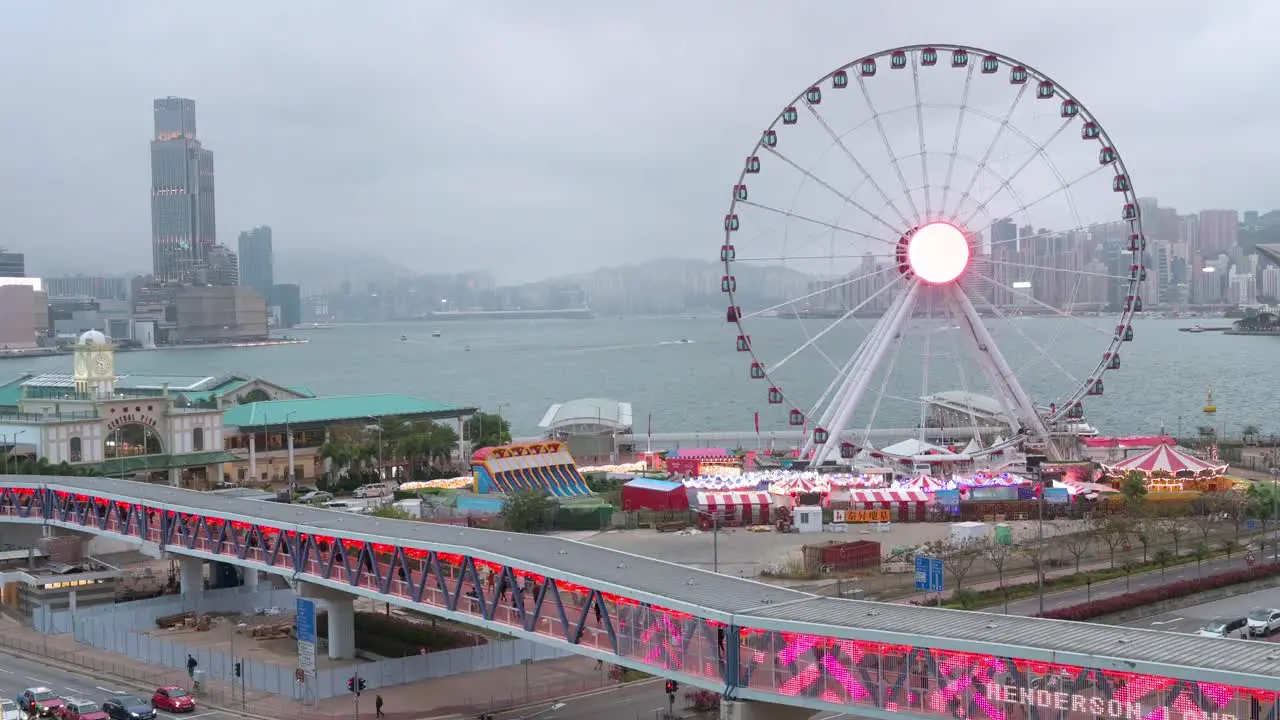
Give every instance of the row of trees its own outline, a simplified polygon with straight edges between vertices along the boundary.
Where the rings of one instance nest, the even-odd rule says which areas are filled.
[[[329,440],[317,451],[320,457],[329,461],[335,474],[352,476],[379,475],[378,465],[406,468],[409,480],[432,476],[438,471],[450,470],[467,464],[467,458],[460,458],[456,465],[453,460],[459,448],[459,435],[452,426],[427,420],[413,421],[398,417],[385,417],[362,428],[348,428],[331,431]],[[463,439],[471,452],[481,448],[502,445],[511,442],[510,424],[504,419],[494,414],[478,413],[463,424]]]
[[[1147,500],[1144,480],[1139,475],[1122,480],[1121,491],[1125,498],[1125,513],[1096,518],[1075,531],[1013,544],[1000,544],[989,541],[956,543],[949,541],[936,541],[926,545],[926,552],[940,559],[958,591],[980,560],[984,561],[997,575],[1003,588],[1005,573],[1021,562],[1042,578],[1051,566],[1073,565],[1077,574],[1086,558],[1102,552],[1113,570],[1118,568],[1122,554],[1141,548],[1141,564],[1157,563],[1163,568],[1188,552],[1199,562],[1211,555],[1211,535],[1227,526],[1232,529],[1231,536],[1220,541],[1217,547],[1229,557],[1240,550],[1242,534],[1251,519],[1256,520],[1265,532],[1275,520],[1274,511],[1277,496],[1275,486],[1269,483],[1254,483],[1244,492],[1205,493],[1190,504],[1168,504]]]

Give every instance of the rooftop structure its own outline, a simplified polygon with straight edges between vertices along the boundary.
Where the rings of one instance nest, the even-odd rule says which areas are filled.
[[[552,405],[539,423],[540,427],[552,434],[577,435],[582,434],[593,434],[630,431],[633,423],[632,404],[604,398],[583,398],[564,403]]]
[[[243,429],[262,428],[282,425],[287,421],[295,426],[369,420],[392,416],[425,420],[458,419],[476,414],[477,408],[453,406],[400,394],[370,394],[257,402],[239,405],[228,410],[224,417],[225,424]]]

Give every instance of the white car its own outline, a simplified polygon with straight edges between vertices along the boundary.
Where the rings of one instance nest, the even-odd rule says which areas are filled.
[[[395,490],[390,485],[382,483],[373,483],[362,485],[353,492],[353,497],[363,499],[380,497],[393,494]]]
[[[21,712],[16,702],[8,699],[0,699],[0,720],[25,720],[25,714]]]
[[[317,504],[329,501],[333,499],[333,494],[324,491],[312,490],[298,497],[296,502],[304,504]]]
[[[1268,608],[1255,608],[1249,612],[1247,618],[1249,635],[1254,636],[1268,636],[1280,629],[1280,609]]]

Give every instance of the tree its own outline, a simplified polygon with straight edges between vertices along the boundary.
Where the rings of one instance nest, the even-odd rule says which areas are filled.
[[[472,451],[487,447],[499,446],[509,444],[512,440],[509,421],[499,415],[479,412],[469,418],[464,425],[464,438],[469,444]]]
[[[1206,544],[1214,526],[1223,515],[1225,510],[1229,505],[1229,497],[1233,493],[1221,493],[1215,492],[1202,494],[1192,505],[1192,522],[1201,535],[1201,541]]]
[[[558,504],[555,499],[536,489],[527,489],[508,496],[500,515],[507,529],[514,532],[534,533],[549,529],[554,514],[558,509]]]
[[[1202,563],[1210,554],[1210,548],[1208,542],[1203,540],[1195,543],[1192,549],[1192,554],[1197,563],[1197,574],[1200,575]]]
[[[1015,549],[1011,544],[993,543],[988,543],[985,550],[986,557],[997,572],[1000,587],[1004,600],[1006,615],[1008,611],[1008,600],[1007,591],[1003,583],[1005,570],[1009,561],[1013,556]]]
[[[248,404],[258,402],[272,401],[270,395],[265,391],[260,388],[255,388],[237,397],[237,404]]]
[[[1154,560],[1160,565],[1161,571],[1161,582],[1163,583],[1165,579],[1165,570],[1169,564],[1171,564],[1176,556],[1168,548],[1162,548],[1157,551]]]
[[[423,460],[429,468],[442,460],[447,464],[458,444],[458,437],[456,432],[448,426],[430,421],[401,423],[398,427],[397,432],[389,438],[393,454],[404,459],[409,469],[410,479],[416,479],[416,469],[419,460]]]
[[[964,580],[970,572],[977,559],[983,555],[987,542],[981,541],[959,543],[944,540],[931,542],[926,545],[927,552],[941,560],[944,568],[955,580],[955,592],[960,592]]]
[[[1048,543],[1041,544],[1032,542],[1019,547],[1018,554],[1028,561],[1030,569],[1036,572],[1037,580],[1041,582],[1044,580],[1046,572],[1046,566],[1049,560],[1051,552],[1051,545]]]
[[[1121,480],[1119,489],[1126,502],[1126,507],[1130,508],[1130,512],[1136,512],[1145,503],[1147,492],[1147,478],[1142,472],[1134,470],[1126,473]]]
[[[1242,429],[1242,442],[1245,444],[1251,444],[1256,445],[1261,432],[1260,427],[1256,424],[1245,424]]]
[[[1075,572],[1079,573],[1082,558],[1089,550],[1095,539],[1094,535],[1089,532],[1079,532],[1061,535],[1054,538],[1055,541],[1060,543],[1065,550],[1072,555],[1075,561]]]
[[[71,465],[65,461],[55,464],[50,464],[46,458],[33,459],[26,455],[16,455],[11,456],[0,454],[0,475],[12,474],[17,475],[67,476],[71,477],[98,475],[92,469]]]
[[[1160,533],[1168,537],[1173,544],[1173,553],[1176,558],[1179,555],[1181,542],[1187,533],[1187,528],[1183,525],[1181,517],[1174,515],[1170,515],[1158,519],[1156,524]]]
[[[1131,521],[1122,517],[1107,517],[1098,519],[1094,524],[1094,535],[1108,548],[1111,569],[1116,567],[1116,552],[1127,540],[1133,529]]]

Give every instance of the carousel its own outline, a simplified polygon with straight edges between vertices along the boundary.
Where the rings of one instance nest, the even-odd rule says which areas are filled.
[[[1114,485],[1133,473],[1138,473],[1145,479],[1148,492],[1177,492],[1188,491],[1213,492],[1231,490],[1232,482],[1225,477],[1229,465],[1214,458],[1204,459],[1195,456],[1173,444],[1161,444],[1145,452],[1112,464],[1102,464],[1102,475],[1104,480]]]

